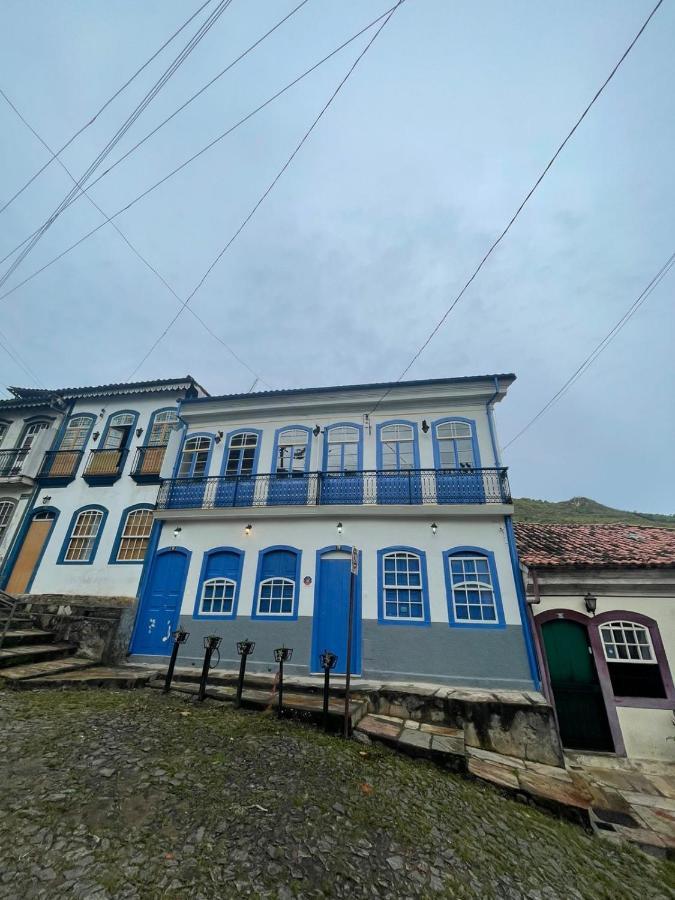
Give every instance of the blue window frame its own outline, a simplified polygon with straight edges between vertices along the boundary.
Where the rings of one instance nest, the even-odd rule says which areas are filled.
[[[432,426],[433,448],[436,473],[436,494],[438,503],[484,503],[485,495],[482,473],[474,471],[481,467],[475,420],[461,417],[449,417],[433,421]]]
[[[458,627],[505,627],[504,614],[494,555],[491,551],[479,547],[463,546],[444,551],[444,564],[449,623]]]
[[[299,597],[301,550],[288,546],[280,545],[267,548],[260,551],[257,568],[255,588],[251,617],[255,619],[278,620],[297,620]]]
[[[86,445],[93,430],[96,419],[96,415],[89,413],[80,413],[72,416],[68,419],[62,432],[56,449],[63,451],[73,451],[78,452],[84,450]]]
[[[203,506],[212,451],[214,444],[214,435],[207,432],[197,432],[184,435],[180,451],[177,457],[174,472],[174,480],[171,484],[168,499],[168,505],[172,508],[190,508]]]
[[[308,489],[308,474],[310,464],[312,432],[309,427],[300,425],[288,425],[276,430],[272,458],[271,476],[268,492],[268,503],[274,505],[303,505],[307,503]]]
[[[123,509],[109,559],[109,564],[127,564],[142,565],[146,556],[153,525],[152,511],[154,507],[148,504],[137,504]]]
[[[162,447],[167,445],[172,431],[179,425],[178,411],[176,407],[165,407],[156,410],[152,413],[145,436],[144,446],[153,446]]]
[[[99,447],[105,450],[128,450],[133,438],[139,414],[136,410],[119,410],[110,414],[103,432]]]
[[[390,420],[377,425],[376,431],[377,439],[377,501],[382,504],[401,504],[420,503],[422,499],[421,481],[418,471],[420,467],[417,423],[406,420]]]
[[[73,514],[56,564],[77,565],[93,564],[108,514],[108,510],[102,506],[92,504],[78,509]]]
[[[255,476],[257,470],[262,434],[260,430],[250,429],[239,429],[228,434],[221,470],[221,478],[217,485],[215,506],[252,506],[256,483]]]
[[[395,546],[378,550],[378,620],[380,624],[393,625],[410,625],[425,626],[430,624],[430,615],[426,557],[425,552],[409,546]]]
[[[231,547],[216,547],[204,553],[193,615],[194,619],[236,619],[244,556],[244,551]]]
[[[320,494],[321,504],[360,504],[363,500],[363,478],[360,473],[363,467],[363,427],[359,424],[348,422],[338,422],[327,426],[324,430],[323,461]]]

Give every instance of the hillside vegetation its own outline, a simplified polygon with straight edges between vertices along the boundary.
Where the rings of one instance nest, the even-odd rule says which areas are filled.
[[[675,515],[667,515],[633,512],[610,508],[586,497],[576,497],[566,501],[552,502],[527,498],[514,499],[515,511],[514,519],[518,522],[559,523],[620,523],[675,528]]]

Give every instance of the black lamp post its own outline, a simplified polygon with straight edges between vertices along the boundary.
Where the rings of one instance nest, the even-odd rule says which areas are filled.
[[[320,656],[320,664],[324,671],[323,704],[323,726],[324,730],[328,730],[329,686],[330,688],[330,671],[336,666],[338,659],[337,655],[325,649]]]
[[[279,717],[282,717],[283,695],[283,669],[284,663],[290,661],[293,653],[293,649],[283,646],[274,650],[275,661],[279,664],[278,681],[278,707],[277,712]]]
[[[235,704],[236,709],[240,707],[244,681],[247,657],[252,654],[255,648],[255,642],[247,640],[237,642],[237,651],[241,658],[236,697]]]
[[[197,701],[204,701],[206,694],[206,684],[209,671],[211,667],[211,660],[213,652],[217,652],[220,658],[218,649],[222,639],[216,635],[207,635],[203,640],[205,651],[204,660],[197,697]]]
[[[174,642],[170,662],[166,674],[163,692],[168,693],[171,685],[176,661],[180,646],[186,642],[190,635],[180,627],[173,633]]]

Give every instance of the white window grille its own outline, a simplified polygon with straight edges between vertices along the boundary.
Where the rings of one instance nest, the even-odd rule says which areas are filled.
[[[295,587],[294,581],[286,578],[275,577],[262,580],[259,586],[258,601],[258,613],[265,615],[292,615]]]
[[[124,523],[116,558],[118,562],[133,561],[142,561],[146,553],[153,522],[151,509],[139,509],[128,512]]]
[[[384,602],[383,615],[384,619],[414,621],[425,621],[422,582],[421,560],[418,555],[408,552],[399,551],[383,555],[383,574]]]
[[[200,610],[201,614],[218,614],[223,615],[231,614],[233,610],[236,587],[236,582],[231,579],[215,577],[205,581],[202,588]]]
[[[65,556],[65,561],[78,562],[87,562],[91,559],[104,514],[99,510],[89,509],[80,512],[70,536]]]
[[[497,611],[493,584],[487,557],[464,555],[450,558],[451,587],[455,620],[459,622],[468,622],[475,624],[497,622]]]
[[[610,662],[643,663],[657,663],[649,630],[643,626],[627,621],[614,621],[600,625],[600,633],[606,660]]]

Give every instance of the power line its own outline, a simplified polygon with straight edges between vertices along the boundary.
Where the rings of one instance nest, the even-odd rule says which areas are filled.
[[[262,103],[204,146],[198,151],[114,213],[109,218],[114,220],[158,188],[256,115],[366,32],[396,9],[397,3],[392,6],[354,34],[321,59],[292,80]],[[102,222],[21,281],[0,295],[0,302],[44,271],[105,226],[108,222]]]
[[[491,245],[461,289],[428,336],[398,377],[396,383],[400,382],[420,356],[440,329],[450,314],[460,301],[489,258],[510,230],[524,208],[591,109],[612,79],[632,49],[663,2],[663,0],[658,1],[627,48],[555,152],[503,230]],[[392,388],[388,388],[378,400],[370,413],[375,411],[390,392]]]
[[[0,287],[4,284],[62,212],[72,197],[77,194],[106,157],[183,63],[210,30],[233,0],[220,0],[217,6],[151,88],[80,178],[75,186],[70,190],[34,236],[22,250],[0,279]]]
[[[73,141],[96,121],[100,115],[171,42],[175,39],[212,0],[206,0],[129,78],[121,87],[117,89],[89,119],[56,151],[55,156],[59,156]],[[51,157],[43,166],[39,168],[15,194],[0,208],[0,214],[30,186],[33,182],[52,162],[54,157]]]
[[[33,371],[28,364],[23,361],[17,351],[12,349],[10,345],[12,341],[0,330],[0,346],[15,363],[39,386],[44,388],[45,386]]]
[[[129,248],[136,256],[162,283],[166,287],[179,303],[183,302],[181,298],[163,276],[141,253],[121,230],[107,215],[88,193],[87,189],[83,189],[83,194],[91,204],[112,226]],[[271,387],[262,377],[223,340],[214,332],[200,316],[190,309],[191,313],[203,326],[228,352],[258,380]],[[0,87],[0,94],[24,124],[41,144],[53,157],[57,158],[55,153],[22,114],[4,91]],[[75,178],[63,161],[59,158],[58,163],[72,181],[76,184]],[[20,363],[25,370],[27,367]]]
[[[359,63],[368,51],[396,10],[405,0],[399,0],[381,23],[373,35],[359,54],[328,100],[302,137],[289,157],[242,222],[208,267],[177,313],[173,317],[128,377],[130,381],[168,332],[197,293],[219,261],[243,230],[286,171],[292,162]]]
[[[95,178],[87,187],[91,189],[167,124],[250,53],[302,8],[310,0],[302,0],[299,4],[292,10],[205,84],[174,111]],[[0,263],[3,263],[29,241],[40,230],[37,228],[1,259]],[[78,194],[71,199],[65,207],[68,208],[79,200],[82,194]]]
[[[505,450],[521,436],[581,377],[630,319],[644,303],[653,291],[668,273],[675,263],[675,251],[624,314],[602,340],[595,347],[570,377],[539,411],[503,448]]]

